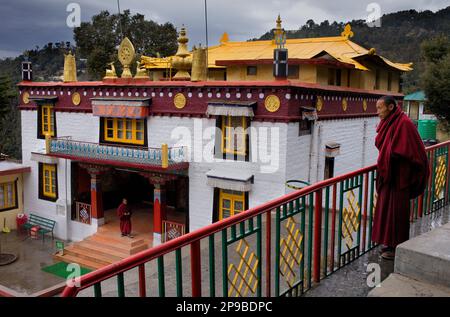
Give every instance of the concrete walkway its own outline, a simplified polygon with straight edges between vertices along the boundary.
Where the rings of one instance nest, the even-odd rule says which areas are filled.
[[[342,268],[325,279],[304,294],[305,297],[317,297],[321,296],[334,297],[365,297],[373,289],[367,285],[367,277],[372,272],[367,272],[367,267],[369,263],[378,263],[381,268],[381,281],[385,280],[390,274],[394,272],[394,261],[390,261],[382,259],[379,253],[379,247],[365,254],[354,262]],[[447,206],[429,215],[423,217],[411,224],[410,233],[411,238],[430,231],[434,229],[442,226],[450,221],[450,206]]]

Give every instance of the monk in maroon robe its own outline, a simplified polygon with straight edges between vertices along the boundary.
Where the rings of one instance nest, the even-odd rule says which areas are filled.
[[[120,228],[122,236],[127,236],[131,237],[131,210],[128,205],[127,203],[127,199],[124,198],[121,203],[117,210],[117,214],[120,220]]]
[[[376,106],[378,114],[381,120],[377,128],[377,134],[375,144],[379,151],[377,170],[376,187],[378,195],[375,211],[372,234],[372,241],[387,246],[381,249],[382,257],[391,260],[395,259],[395,249],[397,245],[409,239],[410,200],[415,198],[423,193],[430,171],[424,145],[414,124],[396,103],[392,97],[385,96],[379,99]]]

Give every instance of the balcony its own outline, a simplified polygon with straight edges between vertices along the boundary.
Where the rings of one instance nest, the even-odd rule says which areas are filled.
[[[61,137],[57,138],[46,138],[46,155],[69,159],[76,161],[89,162],[119,166],[142,167],[161,170],[170,169],[184,169],[188,167],[187,158],[187,148],[182,146],[169,148],[166,143],[159,148],[154,148],[101,144],[74,140],[70,137]]]

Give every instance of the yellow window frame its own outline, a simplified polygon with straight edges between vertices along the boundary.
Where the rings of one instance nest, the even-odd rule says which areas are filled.
[[[230,210],[229,211],[230,217],[241,212],[245,210],[245,192],[239,192],[231,193],[222,189],[220,189],[219,200],[219,220],[220,220],[224,219],[223,214],[224,216],[224,211]],[[243,205],[243,210],[235,210],[235,202],[239,202]],[[223,205],[224,200],[229,200],[230,202],[230,208],[224,208]]]
[[[56,198],[56,165],[48,164],[43,164],[42,184],[43,188],[43,195],[50,198]]]
[[[222,116],[222,140],[221,145],[223,153],[228,153],[240,155],[246,155],[246,150],[247,146],[246,141],[247,133],[246,128],[247,130],[247,118],[243,116],[241,118],[241,127],[232,127],[232,116]],[[237,144],[233,144],[233,140],[232,137],[231,132],[233,128],[242,128],[243,131],[242,136],[243,151],[239,151],[237,148]]]
[[[54,110],[52,105],[43,105],[41,111],[41,130],[43,135],[49,134],[50,136],[54,136]]]
[[[9,182],[3,183],[0,184],[0,189],[2,192],[2,197],[3,206],[0,207],[0,210],[9,209],[18,207],[16,203],[16,183],[14,180],[13,182]],[[11,186],[11,192],[9,195],[8,191],[8,187]]]
[[[104,137],[105,141],[131,144],[144,145],[144,132],[145,128],[144,119],[115,118],[104,118]],[[141,133],[143,139],[138,139],[137,134]],[[108,128],[108,122],[112,122],[112,128]],[[127,123],[131,122],[131,129],[127,128]],[[131,132],[131,138],[127,138],[127,132]],[[108,132],[112,131],[112,137],[108,136]],[[141,123],[141,127],[142,128],[138,129],[138,123]],[[119,129],[119,123],[123,124]],[[120,131],[122,135],[120,138],[119,133]]]

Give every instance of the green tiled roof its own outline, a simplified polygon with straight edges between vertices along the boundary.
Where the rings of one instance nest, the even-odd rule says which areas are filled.
[[[412,93],[405,96],[404,99],[406,101],[424,101],[426,100],[425,93],[422,91],[418,91],[413,93]]]

